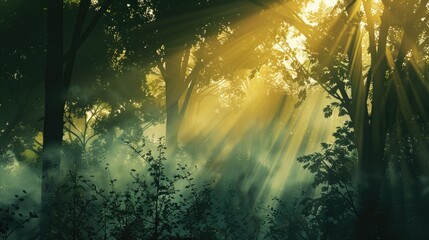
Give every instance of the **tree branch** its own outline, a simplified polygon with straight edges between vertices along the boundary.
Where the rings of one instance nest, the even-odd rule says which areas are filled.
[[[77,39],[74,45],[76,49],[71,49],[67,52],[65,54],[64,58],[64,62],[68,62],[70,60],[71,56],[73,53],[73,51],[75,51],[82,45],[92,32],[104,13],[106,13],[108,9],[113,1],[114,0],[105,0],[102,5],[88,25],[87,27]],[[81,2],[84,1],[88,1],[86,0],[81,0]]]

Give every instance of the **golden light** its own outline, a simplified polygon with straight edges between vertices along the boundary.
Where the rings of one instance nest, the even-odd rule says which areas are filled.
[[[305,11],[309,11],[314,12],[318,10],[321,5],[322,4],[327,7],[331,7],[335,6],[338,2],[338,0],[315,0],[311,2],[307,5]]]
[[[294,107],[298,99],[291,95],[290,83],[284,81],[282,76],[270,74],[270,60],[275,61],[273,52],[284,54],[288,60],[292,58],[304,65],[308,58],[304,52],[306,38],[294,29],[285,29],[286,36],[282,36],[281,40],[273,44],[273,48],[265,51],[266,65],[260,66],[245,54],[237,50],[241,48],[256,49],[260,48],[262,43],[267,41],[268,25],[266,19],[278,13],[278,9],[273,8],[248,17],[238,23],[241,32],[233,40],[226,41],[225,46],[217,48],[216,52],[225,63],[233,66],[237,69],[228,83],[218,79],[192,94],[192,98],[179,132],[179,140],[185,147],[185,151],[192,155],[193,149],[186,149],[186,146],[197,146],[209,155],[204,160],[199,156],[193,156],[195,161],[206,169],[203,174],[219,179],[223,177],[235,175],[239,179],[243,179],[242,191],[256,191],[254,202],[267,200],[270,196],[282,194],[290,187],[303,181],[310,176],[302,170],[302,166],[296,161],[297,157],[317,151],[321,142],[329,140],[331,133],[345,119],[324,119],[322,110],[330,101],[325,98],[326,93],[317,89],[310,90],[308,98],[299,108]],[[314,1],[305,6],[304,14],[318,11],[321,5],[328,9],[336,5],[338,1],[325,0]],[[226,92],[230,87],[242,92],[242,97],[233,97]],[[241,162],[241,170],[232,165],[238,156],[243,156],[248,159]],[[292,69],[291,62],[284,60],[285,67]],[[250,77],[255,68],[259,68],[254,75]],[[151,80],[156,81],[152,75]]]
[[[327,13],[339,2],[331,0],[311,1],[301,9],[287,4],[283,6],[274,6],[257,14],[251,15],[232,26],[228,31],[212,37],[226,39],[215,52],[226,65],[235,69],[229,79],[212,79],[210,83],[193,91],[189,105],[178,135],[186,153],[190,155],[193,162],[205,169],[201,174],[218,180],[234,178],[241,181],[240,189],[244,192],[254,192],[254,203],[266,200],[271,196],[285,194],[303,181],[308,181],[310,174],[302,170],[302,166],[296,161],[297,157],[320,150],[320,143],[330,141],[332,132],[346,119],[333,117],[329,119],[324,119],[322,108],[332,101],[326,98],[326,92],[320,89],[310,89],[308,97],[299,108],[294,107],[297,102],[296,92],[293,88],[293,83],[279,72],[272,73],[273,63],[279,60],[292,78],[297,77],[296,63],[304,68],[308,65],[308,57],[305,51],[307,38],[300,30],[288,22],[291,18],[281,15],[282,11],[298,11],[308,28],[314,27],[313,23],[307,22],[307,17],[320,11],[320,19],[328,18]],[[268,37],[273,26],[267,20],[273,16],[285,22],[276,28],[277,36]],[[148,76],[152,86],[163,86],[155,83],[161,80],[155,76],[159,74],[154,70],[155,75]],[[250,51],[243,52],[239,49],[254,49],[262,54],[254,60]],[[205,150],[206,156],[193,155],[196,151],[188,146]],[[331,47],[336,48],[338,43],[332,43]],[[328,23],[334,25],[336,18]],[[190,69],[196,64],[191,62]],[[235,26],[240,26],[234,33]],[[210,42],[209,37],[204,40]]]

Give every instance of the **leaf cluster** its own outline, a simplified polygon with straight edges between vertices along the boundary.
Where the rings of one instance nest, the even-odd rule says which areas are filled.
[[[356,202],[357,192],[353,185],[353,177],[356,166],[357,158],[355,146],[352,141],[353,137],[353,131],[351,131],[351,124],[348,120],[342,127],[338,127],[334,134],[335,140],[333,144],[321,143],[322,151],[297,158],[299,162],[303,163],[303,168],[314,174],[312,186],[316,191],[315,196],[311,197],[304,197],[300,204],[302,207],[302,213],[306,218],[313,225],[312,229],[319,229],[318,235],[322,237],[329,237],[335,239],[341,239],[350,236],[350,230],[346,227],[351,225],[357,214]]]
[[[15,236],[27,226],[29,222],[34,220],[38,218],[36,211],[31,211],[23,210],[22,206],[24,201],[27,199],[27,193],[24,189],[21,195],[15,194],[14,199],[9,205],[0,205],[0,238],[3,240],[10,239]]]

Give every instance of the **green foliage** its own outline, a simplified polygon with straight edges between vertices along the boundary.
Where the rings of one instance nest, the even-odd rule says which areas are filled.
[[[142,172],[135,169],[130,170],[131,182],[124,188],[118,187],[118,180],[111,178],[110,165],[106,164],[107,186],[94,176],[84,177],[71,170],[56,193],[56,216],[57,222],[50,238],[55,239],[292,239],[345,239],[349,237],[356,217],[356,191],[353,185],[353,174],[356,162],[356,150],[351,140],[352,134],[350,122],[346,122],[344,126],[338,128],[334,134],[335,140],[332,144],[322,143],[320,152],[301,157],[297,160],[302,163],[304,168],[315,175],[312,183],[313,193],[305,193],[291,201],[286,198],[273,197],[269,205],[265,207],[261,202],[254,210],[240,204],[240,193],[231,185],[227,192],[214,194],[212,183],[197,184],[193,176],[196,168],[191,171],[188,166],[179,164],[173,173],[168,173],[165,166],[165,147],[161,138],[154,154],[145,147],[137,147],[125,142],[143,162],[145,168]],[[30,217],[36,217],[35,213],[31,213]]]
[[[317,239],[317,230],[310,225],[311,224],[308,220],[304,215],[300,213],[299,202],[295,200],[292,204],[288,204],[279,198],[275,196],[272,200],[273,205],[269,205],[265,208],[261,209],[265,212],[265,221],[267,229],[264,235],[264,239],[279,239],[277,240],[286,239],[290,240],[299,239]]]
[[[328,177],[329,171],[326,167],[319,184],[328,188],[322,188],[320,196],[301,200],[297,198],[292,202],[275,197],[266,208],[261,202],[255,209],[242,204],[243,195],[231,184],[227,190],[214,192],[214,182],[199,184],[194,178],[196,167],[192,170],[186,165],[178,164],[173,174],[168,172],[165,163],[165,147],[161,139],[156,148],[155,155],[144,146],[140,148],[125,142],[144,163],[143,171],[131,169],[130,174],[132,180],[125,188],[118,185],[118,180],[111,177],[109,163],[104,168],[108,184],[103,184],[102,177],[78,175],[76,171],[69,171],[63,182],[56,191],[54,205],[56,220],[49,239],[316,239],[327,231],[328,225],[347,224],[349,213],[341,211],[343,196],[336,189],[343,191],[346,180],[337,172]],[[311,158],[309,168],[322,164]],[[37,216],[34,211],[28,216],[33,218]],[[338,129],[338,136],[342,136],[342,130]],[[21,224],[27,224],[31,219],[27,219]],[[345,168],[335,168],[335,171],[341,171]]]
[[[260,224],[257,218],[255,220],[255,215],[257,214],[256,210],[249,209],[244,205],[240,205],[240,204],[237,198],[239,194],[231,185],[228,189],[227,195],[216,205],[216,210],[218,221],[217,230],[219,233],[216,237],[216,239],[256,239],[260,231]]]
[[[43,123],[40,120],[43,110],[43,98],[41,93],[43,89],[43,83],[45,35],[45,21],[42,1],[37,0],[29,2],[17,0],[17,1],[8,0],[0,2],[0,31],[2,34],[0,41],[0,84],[0,155],[8,155],[8,151],[12,151],[13,155],[19,160],[25,160],[21,155],[24,150],[29,150],[33,149],[34,137],[41,128]]]
[[[347,110],[343,107],[341,103],[337,102],[333,102],[323,108],[324,117],[327,118],[331,117],[335,108],[336,109],[338,110],[338,116],[343,116],[347,114]]]
[[[338,127],[336,132],[332,135],[336,138],[334,144],[321,143],[322,151],[298,158],[298,161],[304,164],[303,168],[315,174],[313,185],[314,188],[324,184],[331,185],[335,184],[350,185],[352,180],[352,175],[356,161],[356,154],[354,145],[352,141],[353,133],[351,130],[350,122],[346,122],[344,127]]]
[[[353,185],[353,176],[356,169],[357,156],[355,147],[352,141],[353,137],[353,131],[351,131],[351,124],[348,120],[342,127],[338,127],[334,134],[335,140],[334,144],[321,143],[322,151],[298,158],[299,162],[303,163],[303,168],[314,174],[312,186],[316,191],[315,196],[305,197],[300,203],[303,215],[310,223],[312,229],[318,229],[318,235],[323,239],[326,237],[332,239],[344,239],[351,235],[351,230],[349,226],[353,226],[353,222],[358,213],[356,201],[357,197],[357,192]]]
[[[17,195],[19,194],[14,195],[14,200],[8,205],[0,205],[0,237],[2,240],[11,239],[21,233],[22,229],[26,227],[30,221],[38,218],[37,212],[33,211],[27,211],[22,209],[23,202],[27,199],[27,191],[23,190],[21,195]]]
[[[233,189],[229,193],[230,199],[222,203],[216,200],[212,188],[212,183],[206,183],[201,186],[197,185],[192,175],[197,170],[190,171],[187,165],[178,164],[174,175],[167,174],[165,167],[165,147],[160,139],[155,156],[149,151],[144,151],[126,143],[144,162],[145,168],[143,173],[131,168],[130,174],[132,180],[123,191],[117,185],[117,179],[109,178],[107,186],[103,187],[94,176],[85,177],[72,171],[69,172],[64,182],[56,192],[58,206],[55,207],[57,223],[50,237],[54,239],[194,239],[234,239],[255,234],[255,232],[249,233],[247,229],[250,214],[243,210],[235,209]],[[105,168],[107,176],[111,176],[108,163]]]
[[[94,176],[87,178],[83,176],[78,176],[70,171],[67,182],[58,189],[58,195],[63,206],[57,214],[59,221],[58,229],[56,237],[63,239],[74,239],[74,237],[81,239],[107,238],[124,239],[165,239],[165,235],[171,235],[173,229],[177,227],[174,223],[173,213],[179,208],[178,202],[174,202],[176,191],[174,184],[176,180],[167,177],[164,173],[164,148],[161,144],[158,148],[158,156],[154,157],[151,152],[143,153],[139,150],[133,148],[147,164],[146,176],[141,175],[132,168],[130,174],[133,180],[125,190],[118,190],[116,186],[117,179],[109,178],[107,187],[100,187],[95,182]],[[104,168],[110,177],[109,165]]]

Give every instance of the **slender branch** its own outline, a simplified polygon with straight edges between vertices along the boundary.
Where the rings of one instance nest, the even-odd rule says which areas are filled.
[[[376,61],[377,52],[376,45],[375,36],[374,23],[373,16],[371,12],[372,7],[372,3],[371,0],[364,0],[363,3],[365,13],[367,17],[367,26],[369,37],[369,49],[371,57],[371,65],[374,66]]]
[[[352,199],[350,194],[348,194],[348,197],[343,194],[335,185],[331,185],[338,194],[346,200],[349,204],[353,213],[355,213],[357,216],[359,213]],[[330,166],[323,160],[321,162],[324,164],[330,174],[329,176],[331,179],[331,174],[335,173],[334,172]],[[347,188],[345,183],[339,184],[341,183],[335,183],[341,187],[342,184],[344,188],[345,186],[347,190],[348,193],[348,188]]]
[[[185,98],[181,109],[180,110],[179,115],[179,119],[183,118],[184,115],[188,107],[191,97],[193,90],[197,82],[198,78],[198,76],[196,76],[192,81],[188,89],[187,90]]]
[[[81,138],[80,136],[79,136],[69,128],[66,126],[64,126],[64,130],[65,130],[70,134],[74,135],[79,142],[83,145],[84,145],[84,143]]]
[[[145,124],[142,128],[143,131],[147,130],[147,129],[153,125],[153,123],[151,122],[149,122]]]
[[[87,143],[93,138],[98,135],[100,135],[94,132],[92,135],[87,138],[86,143]]]
[[[73,128],[75,128],[83,137],[83,134],[80,130],[74,123],[71,119],[70,115],[69,117],[65,118],[67,119],[67,123],[68,121]]]
[[[181,67],[180,80],[185,79],[186,73],[188,67],[190,55],[191,46],[187,46],[187,48],[185,49],[183,58]]]
[[[87,27],[82,33],[78,39],[76,39],[75,46],[77,48],[78,48],[82,45],[92,32],[104,13],[106,13],[108,9],[113,1],[114,0],[105,0],[102,5],[88,25]],[[71,49],[65,54],[64,61],[68,62],[70,57],[73,53],[73,49]]]
[[[157,66],[160,71],[162,76],[165,82],[165,79],[167,79],[168,75],[165,68],[161,62],[157,62]]]
[[[198,61],[195,65],[190,74],[186,77],[184,85],[185,86],[187,87],[187,91],[184,102],[181,109],[180,108],[179,117],[182,118],[188,106],[193,89],[196,84],[200,70],[207,64],[203,61]],[[159,68],[164,79],[165,79],[163,72],[165,73],[165,70],[163,66],[159,63],[158,64],[158,68]]]
[[[34,139],[34,141],[39,147],[43,147],[43,144],[39,141],[36,139]]]
[[[63,58],[63,61],[67,61],[63,75],[63,80],[64,82],[63,87],[64,95],[66,95],[68,91],[75,62],[77,51],[79,47],[78,44],[79,35],[80,35],[84,24],[88,9],[89,9],[91,1],[89,0],[81,0],[80,2],[73,33],[72,40],[69,52],[69,56]]]
[[[28,150],[36,154],[37,155],[41,154],[40,153],[40,151],[32,147],[25,147],[24,150]]]
[[[195,65],[194,67],[188,76],[186,77],[185,82],[185,86],[189,86],[190,83],[196,78],[200,71],[201,70],[205,67],[206,63],[206,61],[198,61]]]

